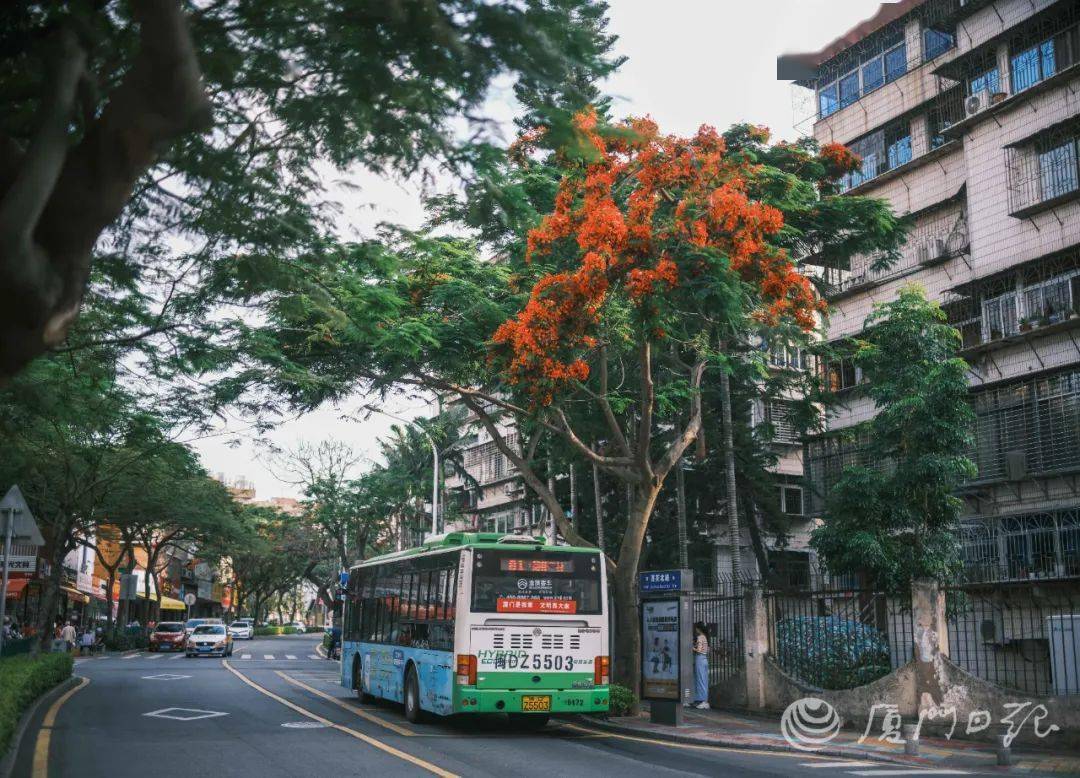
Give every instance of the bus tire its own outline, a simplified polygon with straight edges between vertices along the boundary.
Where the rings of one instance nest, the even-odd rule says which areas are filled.
[[[361,703],[371,703],[375,700],[374,696],[363,690],[362,667],[360,658],[358,654],[353,661],[353,672],[352,676],[353,682],[353,687],[356,692],[358,698]]]
[[[528,730],[538,730],[544,728],[548,723],[550,717],[549,714],[529,713],[509,713],[508,716],[511,724],[516,728]]]
[[[404,688],[404,697],[405,717],[411,723],[419,723],[423,717],[423,712],[420,706],[420,696],[418,678],[414,667],[412,665],[407,669]]]

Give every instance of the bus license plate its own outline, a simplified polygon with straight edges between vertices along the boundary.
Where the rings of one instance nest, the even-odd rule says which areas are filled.
[[[522,712],[548,712],[551,708],[551,695],[522,695]]]

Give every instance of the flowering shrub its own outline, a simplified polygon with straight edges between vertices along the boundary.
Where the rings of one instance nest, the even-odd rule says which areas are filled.
[[[802,682],[825,689],[846,689],[866,684],[887,674],[891,670],[888,641],[882,633],[870,625],[833,616],[821,617],[796,617],[780,620],[776,626],[777,659],[784,670]]]

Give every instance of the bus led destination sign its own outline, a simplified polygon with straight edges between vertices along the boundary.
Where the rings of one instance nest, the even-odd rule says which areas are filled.
[[[576,601],[569,599],[556,599],[501,597],[497,601],[497,612],[504,613],[514,612],[525,613],[549,613],[572,614],[577,612]]]

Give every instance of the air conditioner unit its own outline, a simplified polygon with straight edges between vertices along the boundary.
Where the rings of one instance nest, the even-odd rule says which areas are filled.
[[[916,259],[919,265],[925,265],[930,264],[948,257],[948,247],[945,238],[936,237],[930,239],[916,248]]]
[[[514,496],[524,491],[524,488],[522,483],[515,481],[511,481],[504,484],[504,494],[510,496]]]
[[[915,251],[917,264],[926,265],[931,261],[930,245],[928,243],[924,243],[917,246]]]
[[[991,96],[988,90],[979,90],[981,91],[967,97],[964,102],[965,117],[970,118],[988,107],[991,103]]]
[[[1005,467],[1007,479],[1013,481],[1023,480],[1027,476],[1026,455],[1024,451],[1005,451]]]

